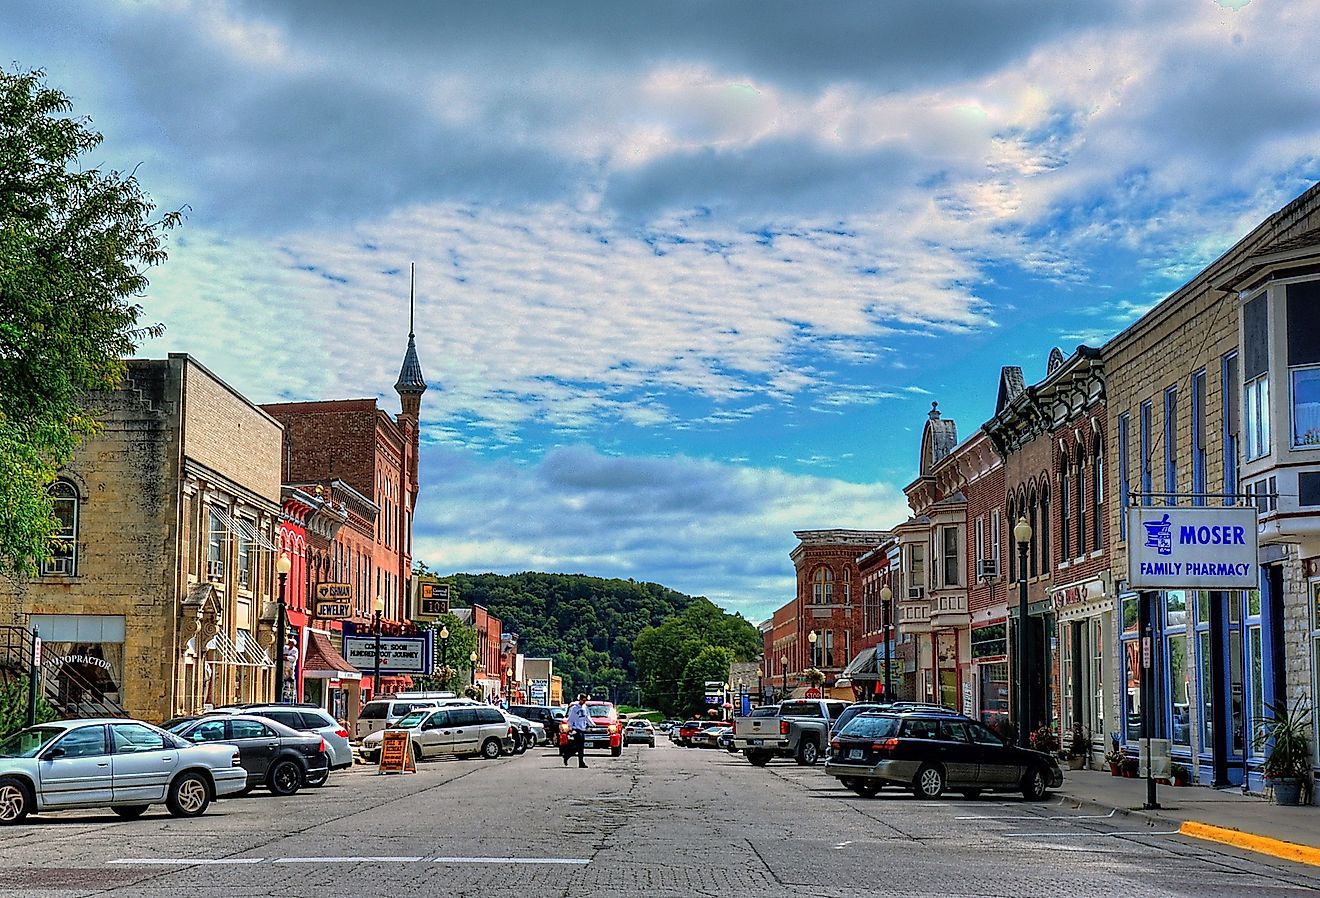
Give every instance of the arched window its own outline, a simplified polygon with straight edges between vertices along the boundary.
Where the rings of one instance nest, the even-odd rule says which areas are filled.
[[[833,600],[833,574],[829,568],[822,567],[817,569],[813,577],[813,591],[812,598],[814,604],[830,604]]]
[[[1040,531],[1039,538],[1040,542],[1041,574],[1049,574],[1052,566],[1051,543],[1051,533],[1052,521],[1050,513],[1050,495],[1047,476],[1040,495]]]
[[[1032,536],[1028,552],[1028,577],[1035,578],[1038,574],[1038,554],[1039,536],[1038,505],[1037,496],[1033,490],[1028,505],[1028,523],[1032,532]]]
[[[1086,521],[1088,508],[1087,501],[1087,484],[1086,467],[1084,463],[1085,451],[1079,446],[1078,463],[1076,467],[1077,538],[1077,553],[1080,558],[1086,554],[1088,533]]]
[[[53,513],[58,525],[54,537],[55,543],[52,547],[51,557],[43,562],[40,569],[41,575],[52,575],[75,576],[77,572],[80,505],[77,489],[69,481],[57,480],[51,486],[49,492],[52,499]]]
[[[1103,549],[1103,499],[1104,495],[1103,484],[1103,446],[1101,440],[1097,439],[1094,445],[1094,451],[1092,459],[1092,485],[1091,496],[1093,507],[1092,520],[1093,536],[1092,543],[1095,550]]]
[[[1008,556],[1009,560],[1009,579],[1015,581],[1019,578],[1018,571],[1018,550],[1013,533],[1017,521],[1016,504],[1011,498],[1006,507],[1006,517],[1009,536]]]
[[[1061,545],[1061,555],[1064,560],[1072,559],[1072,540],[1071,535],[1073,523],[1073,515],[1071,482],[1073,477],[1071,464],[1069,459],[1065,456],[1062,466],[1062,475],[1060,479]]]

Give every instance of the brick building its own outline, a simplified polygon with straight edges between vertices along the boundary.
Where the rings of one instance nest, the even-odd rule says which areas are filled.
[[[36,627],[44,642],[46,693],[67,714],[101,713],[117,708],[153,722],[220,704],[272,699],[273,585],[280,503],[279,459],[281,426],[188,355],[171,353],[165,360],[130,360],[122,388],[93,398],[105,428],[83,442],[52,488],[67,544],[30,581],[0,581],[0,620]]]

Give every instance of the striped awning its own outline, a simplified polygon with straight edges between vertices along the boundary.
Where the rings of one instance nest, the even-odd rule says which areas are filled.
[[[254,526],[240,516],[231,516],[224,508],[217,504],[212,504],[210,507],[213,513],[234,533],[240,535],[243,539],[271,552],[279,552],[278,548]]]

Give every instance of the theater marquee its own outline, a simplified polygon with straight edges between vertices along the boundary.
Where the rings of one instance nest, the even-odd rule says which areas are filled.
[[[1138,506],[1128,509],[1128,528],[1129,586],[1138,589],[1194,589],[1217,590],[1256,589],[1259,585],[1257,530],[1257,510],[1253,507],[1166,507]]]

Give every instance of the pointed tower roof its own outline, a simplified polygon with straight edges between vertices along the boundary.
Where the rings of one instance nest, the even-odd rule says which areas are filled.
[[[398,380],[395,385],[395,389],[400,395],[411,394],[419,395],[425,392],[427,387],[416,351],[414,327],[415,299],[415,266],[410,266],[410,324],[407,347]]]

